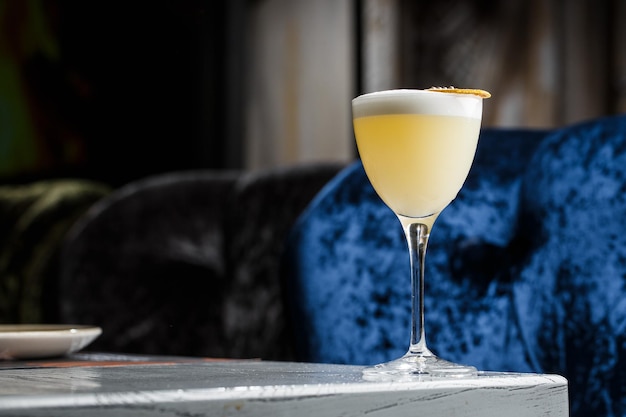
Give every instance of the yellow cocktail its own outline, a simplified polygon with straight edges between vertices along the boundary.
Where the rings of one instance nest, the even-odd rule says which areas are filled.
[[[480,90],[452,90],[440,91],[418,90],[392,90],[362,95],[353,100],[353,122],[358,149],[366,173],[378,195],[396,213],[404,228],[411,255],[412,287],[412,321],[410,347],[406,355],[399,359],[366,369],[363,374],[372,379],[402,379],[429,376],[469,376],[477,374],[474,367],[455,364],[436,357],[426,346],[423,313],[423,290],[424,258],[430,231],[437,216],[456,196],[468,175],[476,151],[482,115],[482,100],[489,94]]]
[[[393,114],[360,117],[354,120],[354,125],[359,153],[370,181],[383,201],[396,213],[409,217],[425,217],[439,212],[449,204],[459,191],[469,172],[477,144],[480,119],[452,116],[413,114]]]

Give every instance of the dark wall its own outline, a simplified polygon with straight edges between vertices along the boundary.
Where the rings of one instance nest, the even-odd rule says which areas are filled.
[[[12,53],[38,30],[30,22],[35,10],[19,0],[5,0],[12,5],[2,13],[3,23],[12,22],[13,30],[4,29],[0,34],[5,42],[16,47],[0,51],[18,64],[37,138],[35,152],[39,153],[35,164],[5,175],[5,181],[28,177],[70,175],[97,179],[116,185],[151,174],[174,170],[240,168],[241,160],[241,74],[245,21],[240,2],[217,2],[209,0],[109,1],[98,0],[82,1],[45,0],[38,4],[46,21],[50,41],[57,45],[58,54],[52,56],[37,48],[21,53]],[[0,140],[18,142],[21,138],[5,137]]]

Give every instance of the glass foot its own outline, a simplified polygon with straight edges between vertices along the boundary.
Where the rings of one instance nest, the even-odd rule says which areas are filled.
[[[477,376],[478,372],[475,367],[453,363],[439,358],[432,354],[415,354],[409,352],[401,358],[388,362],[365,368],[363,371],[363,378],[370,381],[412,381],[423,380],[431,378],[465,378]]]

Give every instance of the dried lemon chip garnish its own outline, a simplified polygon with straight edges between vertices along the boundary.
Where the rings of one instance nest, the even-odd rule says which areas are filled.
[[[485,99],[491,97],[490,93],[484,90],[478,89],[463,89],[452,87],[432,87],[427,90],[430,91],[449,93],[469,94],[478,96]]]

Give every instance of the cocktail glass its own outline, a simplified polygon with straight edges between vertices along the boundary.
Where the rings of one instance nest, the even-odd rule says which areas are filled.
[[[476,151],[482,115],[482,101],[489,94],[481,90],[440,89],[436,90],[390,90],[361,95],[352,101],[354,128],[358,150],[366,173],[373,187],[382,200],[397,216],[404,230],[409,247],[411,271],[411,326],[410,343],[407,353],[399,359],[365,368],[364,375],[367,379],[420,379],[426,377],[466,377],[476,375],[477,371],[475,367],[453,363],[439,358],[429,350],[426,343],[424,325],[424,270],[426,249],[431,229],[440,212],[455,198],[467,177]]]

